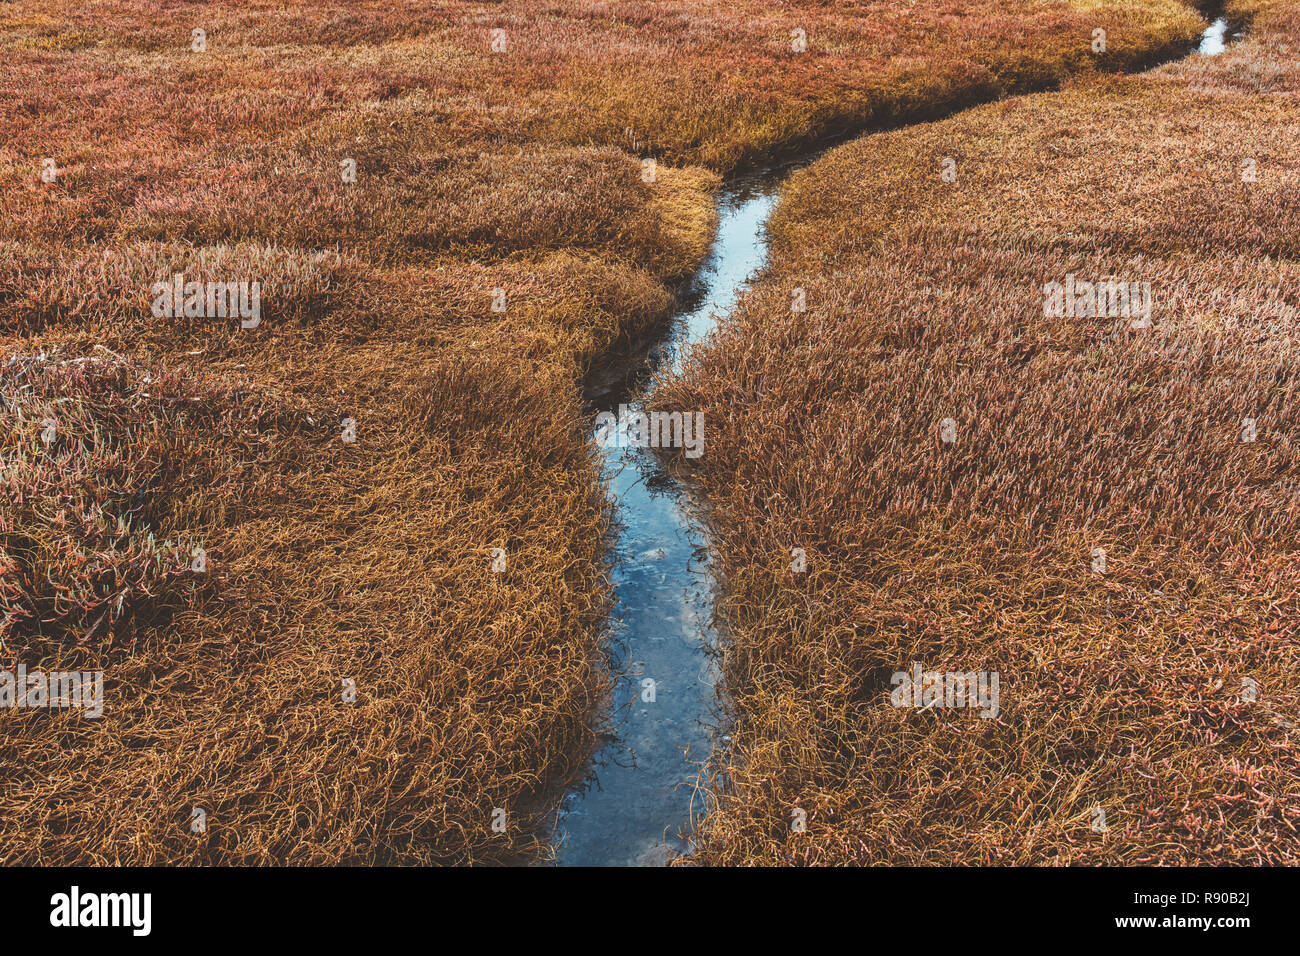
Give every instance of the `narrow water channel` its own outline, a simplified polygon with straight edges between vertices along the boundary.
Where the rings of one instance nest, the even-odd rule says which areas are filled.
[[[609,666],[617,676],[605,736],[584,786],[566,796],[556,817],[556,863],[567,866],[658,866],[686,850],[691,821],[705,812],[694,786],[702,763],[710,756],[719,726],[712,590],[705,528],[690,519],[688,491],[664,471],[650,452],[628,447],[602,448],[605,473],[620,525],[613,581],[618,596]],[[686,348],[703,338],[732,306],[748,280],[763,267],[767,252],[765,226],[782,183],[793,171],[817,158],[815,153],[732,184],[720,195],[718,231],[710,255],[687,292],[664,338],[612,364],[600,381],[588,384],[591,414],[641,408],[628,395],[663,364],[680,365]],[[1241,35],[1230,22],[1218,18],[1204,33],[1193,52],[1215,56]]]
[[[1195,51],[1203,55],[1212,56],[1217,55],[1225,51],[1228,45],[1241,37],[1241,33],[1237,31],[1237,27],[1225,18],[1219,17],[1204,32]]]
[[[620,524],[613,580],[617,593],[611,667],[620,676],[615,687],[609,738],[597,755],[585,789],[567,796],[558,819],[557,860],[562,865],[658,865],[686,849],[681,831],[690,825],[695,778],[713,747],[716,671],[711,619],[713,600],[703,529],[688,516],[684,490],[662,470],[651,452],[629,447],[603,447],[605,472]],[[718,232],[710,254],[687,293],[666,337],[647,352],[631,356],[613,380],[589,396],[592,413],[641,408],[627,393],[647,380],[648,370],[681,361],[684,348],[703,337],[732,305],[747,279],[762,267],[766,254],[764,226],[789,166],[735,183],[720,196]]]

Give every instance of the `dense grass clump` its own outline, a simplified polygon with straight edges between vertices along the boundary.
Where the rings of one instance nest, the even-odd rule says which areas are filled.
[[[182,543],[157,539],[146,513],[147,503],[165,482],[164,471],[174,466],[164,436],[167,401],[133,402],[140,383],[130,381],[121,367],[106,374],[92,362],[49,370],[43,356],[24,359],[14,357],[0,373],[4,442],[0,486],[6,505],[0,560],[5,568],[0,584],[0,640],[7,649],[23,646],[25,631],[82,641],[110,640],[137,612],[152,616],[168,601],[168,591],[178,588],[190,564]]]
[[[1300,755],[1294,730],[1300,707],[1300,361],[1296,348],[1300,120],[1293,105],[1298,34],[1293,3],[1260,4],[1249,40],[1216,60],[1197,58],[1136,77],[1080,80],[1061,90],[981,107],[939,122],[842,146],[792,179],[771,225],[774,252],[767,271],[716,335],[656,395],[661,406],[704,411],[713,431],[698,473],[727,584],[727,680],[737,711],[731,746],[712,766],[717,811],[704,820],[701,860],[711,863],[1296,863],[1300,856]],[[892,677],[917,663],[928,671],[1000,674],[1000,711],[986,720],[973,709],[895,707]],[[1149,283],[1152,313],[1051,313],[1047,285],[1070,277]],[[794,288],[804,288],[807,311],[791,311]],[[791,832],[794,810],[806,812],[807,832]],[[806,572],[791,562],[793,548],[806,551]]]
[[[195,501],[206,497],[209,503],[258,491],[246,472],[285,453],[286,436],[322,431],[307,416],[209,378],[191,379],[177,370],[147,368],[103,350],[89,356],[12,355],[0,372],[0,418],[4,425],[0,447],[0,491],[5,506],[0,527],[0,558],[6,570],[0,585],[0,636],[9,662],[60,652],[75,644],[107,654],[167,620],[205,582],[206,554],[201,541],[168,537],[177,526],[201,526],[204,508]]]

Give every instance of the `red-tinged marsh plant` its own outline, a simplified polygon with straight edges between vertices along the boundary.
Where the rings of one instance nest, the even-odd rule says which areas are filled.
[[[355,258],[335,251],[298,252],[281,247],[245,242],[230,245],[198,246],[183,242],[137,242],[70,249],[0,242],[0,329],[21,333],[36,332],[50,325],[80,326],[111,324],[119,333],[164,324],[172,331],[185,324],[181,316],[163,318],[155,314],[156,283],[171,283],[178,274],[185,283],[231,282],[258,283],[261,318],[274,322],[299,321],[321,314],[354,284],[359,268]],[[191,322],[232,334],[239,316],[231,316],[229,321],[214,318]]]
[[[71,642],[104,648],[132,642],[137,618],[158,627],[172,610],[206,582],[206,555],[195,535],[170,532],[177,506],[198,494],[237,493],[238,460],[265,440],[260,434],[276,415],[265,416],[253,396],[172,370],[157,371],[103,352],[89,356],[11,354],[0,367],[0,476],[0,641],[8,658]]]
[[[188,583],[189,548],[185,542],[157,538],[152,521],[152,499],[188,468],[178,453],[185,453],[176,375],[151,382],[142,368],[109,360],[51,361],[42,356],[12,356],[0,370],[0,560],[5,568],[0,583],[0,640],[7,656],[20,654],[29,642],[110,642],[125,635],[128,622],[138,613],[157,614],[178,599]]]

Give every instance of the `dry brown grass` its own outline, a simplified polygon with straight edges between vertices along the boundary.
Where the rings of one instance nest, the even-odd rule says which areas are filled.
[[[1300,241],[1300,118],[1295,97],[1300,20],[1292,2],[1258,3],[1250,40],[1219,59],[1194,59],[1136,77],[1086,79],[1059,91],[984,106],[938,123],[860,139],[794,176],[774,217],[771,266],[718,335],[656,394],[659,405],[703,411],[711,425],[708,452],[695,463],[728,587],[726,674],[737,712],[733,749],[715,759],[713,789],[720,808],[703,822],[703,863],[1295,864],[1300,858],[1300,764],[1295,727],[1300,710],[1300,362],[1296,348]],[[1043,285],[1068,275],[1150,281],[1155,302],[1152,328],[1134,329],[1129,318],[1045,316]],[[997,720],[966,710],[891,707],[891,674],[915,663],[936,671],[998,671],[1002,684]],[[807,549],[808,572],[792,572],[790,548]],[[792,288],[805,287],[808,311],[791,313]],[[790,832],[793,809],[807,811],[807,833]],[[1258,420],[1258,441],[1242,442],[1244,418]],[[957,159],[957,181],[941,180],[943,158]],[[1107,572],[1093,572],[1093,548],[1107,550]],[[941,440],[942,419],[956,421],[956,442]],[[1257,182],[1242,181],[1244,160],[1256,160]],[[1253,703],[1241,693],[1247,677],[1259,687]],[[1091,827],[1100,805],[1109,831]]]
[[[507,8],[425,3],[16,3],[0,4],[0,344],[5,358],[46,354],[51,369],[111,350],[114,390],[97,379],[59,385],[85,429],[108,436],[83,456],[98,467],[148,433],[148,508],[136,514],[134,470],[91,469],[80,492],[131,523],[119,545],[130,556],[147,541],[204,541],[210,565],[202,588],[135,576],[111,635],[15,619],[4,663],[106,669],[107,711],[98,722],[58,713],[9,712],[0,746],[0,861],[99,863],[491,862],[537,852],[534,811],[583,765],[593,704],[604,688],[598,652],[608,605],[606,510],[577,394],[581,373],[617,340],[665,319],[672,283],[695,268],[712,233],[711,193],[720,174],[840,130],[939,111],[1095,68],[1132,67],[1189,42],[1200,24],[1177,0],[1103,3],[813,3],[776,11],[761,3],[518,3]],[[261,281],[263,324],[154,318],[147,287],[175,270],[195,279]],[[29,532],[48,523],[5,499],[6,563],[51,568]],[[98,608],[121,593],[121,583],[57,572],[48,582]],[[138,391],[146,374],[205,411],[183,419]],[[1110,53],[1095,58],[1088,39],[1094,26],[1109,29]],[[509,54],[488,51],[490,28],[508,29]],[[791,53],[791,28],[807,28],[808,54]],[[509,810],[505,836],[489,829],[494,807]],[[194,806],[208,811],[207,834],[189,830]],[[207,30],[207,53],[189,51],[193,28]],[[342,183],[340,162],[356,159],[358,182]],[[509,556],[505,574],[488,570],[495,547]],[[341,442],[340,421],[355,419],[358,441]],[[655,182],[641,180],[644,157],[659,160]],[[356,680],[357,703],[341,701],[342,680]],[[38,177],[47,156],[59,169],[53,184]],[[506,311],[490,309],[496,288],[507,290]]]

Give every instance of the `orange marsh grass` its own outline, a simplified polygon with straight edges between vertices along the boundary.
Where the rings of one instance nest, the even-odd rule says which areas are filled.
[[[1191,42],[1201,23],[1181,2],[1040,3],[808,4],[777,11],[762,3],[467,4],[385,3],[18,3],[0,6],[0,336],[4,359],[45,354],[50,364],[108,355],[131,373],[116,395],[136,408],[123,419],[95,379],[63,390],[111,446],[157,435],[157,474],[127,541],[202,541],[210,558],[204,587],[172,592],[140,578],[113,637],[24,621],[7,649],[31,667],[104,667],[107,711],[97,722],[58,712],[9,711],[0,755],[0,860],[29,863],[257,863],[490,862],[546,853],[534,826],[558,787],[582,771],[606,678],[598,663],[608,608],[607,509],[577,392],[581,375],[617,339],[661,323],[671,309],[670,285],[695,267],[707,249],[717,176],[839,130],[942,110],[1096,68],[1130,67]],[[258,327],[153,318],[146,287],[179,270],[190,279],[262,281],[268,318]],[[40,563],[31,532],[48,530],[5,500],[6,554],[26,572]],[[141,493],[90,470],[88,490],[119,510]],[[196,419],[146,397],[146,380],[171,382],[180,402],[209,405]],[[490,52],[491,29],[506,29],[508,53]],[[1090,35],[1107,28],[1110,52],[1094,55]],[[805,55],[790,48],[793,28],[807,31]],[[206,811],[207,830],[191,829],[194,808]],[[495,809],[506,810],[504,834],[491,829]],[[356,442],[342,440],[344,419],[357,424]]]
[[[703,821],[700,861],[708,863],[905,864],[1296,864],[1300,761],[1294,727],[1300,707],[1300,430],[1300,375],[1296,347],[1300,126],[1294,106],[1296,7],[1259,5],[1250,39],[1221,59],[1188,61],[1137,77],[1080,80],[1063,90],[977,108],[940,123],[865,138],[840,148],[792,178],[770,227],[774,246],[768,269],[721,330],[654,394],[658,406],[703,410],[712,427],[707,453],[694,464],[726,582],[727,685],[735,704],[734,744],[709,768],[718,809]],[[927,670],[999,672],[1002,704],[995,720],[968,710],[892,706],[892,676],[917,662]],[[1149,281],[1156,301],[1150,328],[1134,328],[1132,317],[1044,315],[1044,284],[1070,276]],[[791,312],[793,288],[805,289],[807,312]],[[807,572],[792,570],[791,548],[806,550]],[[793,811],[806,813],[806,831],[791,831]],[[955,181],[940,176],[947,157],[956,160]]]

